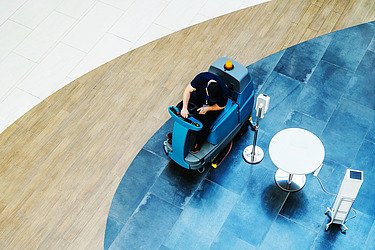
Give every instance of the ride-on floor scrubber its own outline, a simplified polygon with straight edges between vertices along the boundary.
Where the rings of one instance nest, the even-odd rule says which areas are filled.
[[[225,57],[222,57],[215,61],[209,68],[208,72],[204,72],[197,75],[192,81],[208,80],[213,79],[220,83],[228,96],[228,101],[224,109],[212,125],[210,134],[198,153],[193,154],[191,150],[194,140],[196,132],[202,129],[202,123],[193,117],[184,118],[180,115],[180,111],[177,107],[173,106],[167,108],[174,122],[171,144],[167,139],[163,144],[166,154],[174,161],[181,166],[188,169],[200,169],[212,162],[215,158],[233,139],[240,132],[244,129],[247,129],[253,107],[254,99],[254,89],[252,80],[247,68],[235,61]]]

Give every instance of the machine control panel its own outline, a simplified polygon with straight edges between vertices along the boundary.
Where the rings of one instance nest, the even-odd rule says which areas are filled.
[[[201,129],[203,126],[201,122],[196,119],[192,117],[186,118],[183,117],[177,107],[171,106],[169,108],[169,112],[172,117],[179,123],[185,127],[189,129],[197,131]]]

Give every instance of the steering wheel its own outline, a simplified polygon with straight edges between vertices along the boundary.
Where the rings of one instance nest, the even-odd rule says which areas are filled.
[[[188,105],[188,109],[189,115],[197,115],[199,112],[197,110],[199,107],[193,103],[190,103],[189,101]],[[182,102],[181,102],[175,107],[177,107],[180,112],[182,108]]]
[[[197,110],[199,107],[193,103],[189,103],[188,106],[188,110],[190,115],[195,115],[199,113]]]

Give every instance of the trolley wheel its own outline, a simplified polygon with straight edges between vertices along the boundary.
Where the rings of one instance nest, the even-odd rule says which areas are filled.
[[[341,233],[346,234],[346,232],[348,228],[348,227],[343,224],[341,226],[340,224]]]

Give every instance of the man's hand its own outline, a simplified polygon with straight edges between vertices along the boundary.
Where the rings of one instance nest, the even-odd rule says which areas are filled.
[[[182,117],[187,118],[188,118],[189,112],[186,108],[182,108],[181,113]]]
[[[207,111],[209,111],[209,107],[200,107],[202,108],[199,108],[196,110],[200,113],[198,114],[206,114]]]
[[[188,109],[187,109],[190,98],[192,92],[196,90],[196,89],[191,86],[191,84],[189,84],[185,89],[183,95],[183,105],[181,111],[181,116],[184,118],[188,118],[189,113]]]

